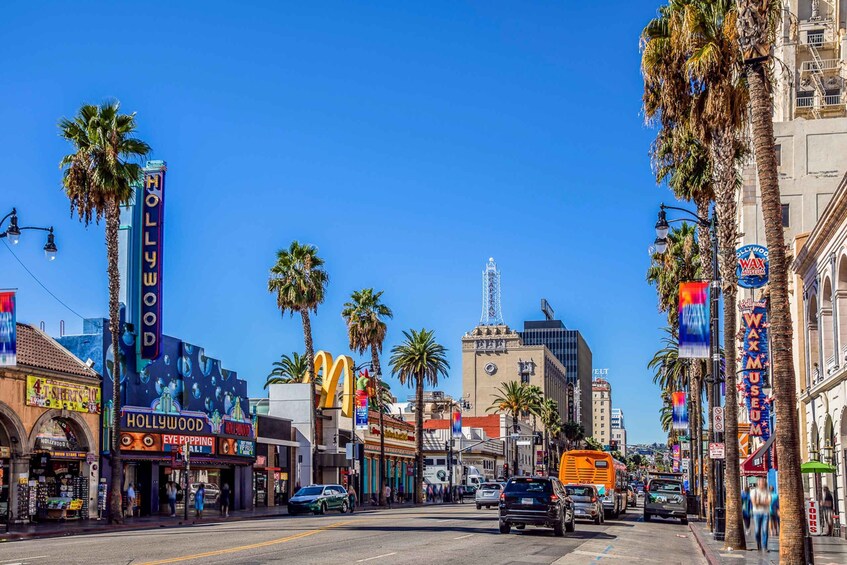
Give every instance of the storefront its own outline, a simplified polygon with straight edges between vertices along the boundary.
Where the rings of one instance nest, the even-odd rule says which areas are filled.
[[[266,415],[256,414],[257,436],[257,450],[256,461],[253,468],[253,478],[254,506],[260,507],[284,505],[292,494],[293,485],[289,479],[292,475],[290,462],[294,460],[298,443],[294,441],[291,420]]]
[[[98,428],[101,389],[98,374],[73,356],[55,341],[32,326],[17,323],[17,366],[0,368],[0,493],[0,523],[10,519],[15,522],[84,519],[97,516],[97,485],[100,474],[97,454],[99,438]]]
[[[414,425],[387,415],[383,416],[385,435],[385,480],[391,487],[396,499],[411,500],[414,490],[414,471],[416,447]],[[368,428],[364,434],[364,467],[362,471],[364,490],[362,497],[363,502],[379,496],[379,483],[380,433],[378,412],[370,411]]]

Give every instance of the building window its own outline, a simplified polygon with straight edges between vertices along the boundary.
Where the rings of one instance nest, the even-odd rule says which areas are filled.
[[[782,227],[786,228],[790,226],[790,217],[789,210],[790,212],[789,204],[781,204],[782,223]]]
[[[807,33],[807,43],[817,46],[821,46],[824,42],[824,29],[808,30]]]
[[[797,108],[812,108],[814,104],[814,91],[798,91],[797,96]]]
[[[776,143],[775,148],[775,155],[777,166],[781,166],[782,165],[781,154],[781,145]]]

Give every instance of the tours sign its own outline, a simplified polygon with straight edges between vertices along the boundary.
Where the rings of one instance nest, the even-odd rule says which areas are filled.
[[[769,420],[769,401],[763,390],[767,380],[769,366],[768,339],[767,300],[755,301],[747,299],[741,302],[740,307],[742,318],[743,337],[741,363],[742,369],[742,382],[739,388],[745,399],[750,425],[749,436],[760,436],[764,441],[770,437]]]
[[[759,288],[767,284],[769,275],[768,249],[760,245],[751,244],[741,247],[736,251],[737,263],[737,284],[741,287],[751,289]]]
[[[154,360],[160,356],[162,333],[162,267],[163,233],[165,167],[164,162],[149,162],[144,172],[142,191],[141,213],[140,254],[141,261],[140,320],[139,354],[141,359]]]

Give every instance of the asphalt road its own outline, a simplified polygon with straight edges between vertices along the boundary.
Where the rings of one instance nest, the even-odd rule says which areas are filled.
[[[486,565],[558,564],[611,562],[616,563],[705,563],[688,528],[674,521],[642,522],[640,509],[633,509],[621,520],[609,520],[600,526],[578,521],[575,532],[556,539],[550,530],[531,528],[506,535],[498,534],[496,510],[477,510],[472,504],[398,509],[350,515],[334,513],[323,516],[302,516],[205,525],[13,542],[0,546],[0,565],[103,564],[161,565],[174,563],[197,564],[334,563],[409,564],[482,563]]]

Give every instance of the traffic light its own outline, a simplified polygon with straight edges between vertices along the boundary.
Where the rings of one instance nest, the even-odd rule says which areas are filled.
[[[537,431],[534,435],[534,445],[542,445],[543,441],[542,433],[538,432]]]

